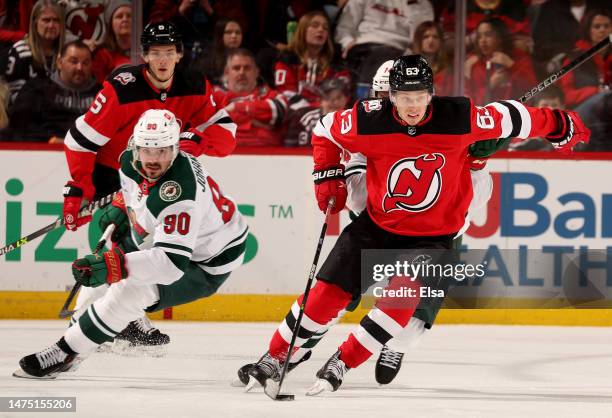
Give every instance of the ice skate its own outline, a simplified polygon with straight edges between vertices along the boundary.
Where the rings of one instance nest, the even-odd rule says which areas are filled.
[[[394,351],[385,345],[382,349],[376,363],[375,372],[375,380],[381,385],[383,385],[391,383],[397,375],[401,367],[402,361],[404,354],[399,352]]]
[[[248,363],[240,368],[237,373],[238,377],[231,384],[231,386],[238,387],[244,387],[248,384],[249,380],[249,376],[248,371],[257,363]],[[290,372],[303,362],[307,361],[312,355],[312,351],[307,351],[301,358],[296,361],[291,361],[288,367],[288,372]],[[259,383],[256,381],[255,386]]]
[[[134,321],[130,322],[126,328],[115,337],[115,340],[111,347],[111,351],[116,354],[125,355],[146,355],[156,357],[160,357],[166,354],[166,350],[167,346],[170,342],[170,337],[157,329],[146,316],[144,316]]]
[[[249,379],[246,385],[245,391],[248,392],[258,384],[265,388],[268,380],[279,381],[282,368],[282,366],[278,359],[272,357],[267,351],[257,363],[253,364],[251,368],[247,371]]]
[[[19,361],[20,368],[13,373],[13,376],[21,378],[40,379],[55,379],[60,373],[68,371],[79,363],[73,362],[78,354],[71,351],[63,339],[58,342],[39,352],[24,357]],[[63,346],[67,351],[59,347]]]
[[[313,386],[306,393],[307,396],[315,396],[325,391],[335,392],[340,387],[344,376],[349,369],[340,358],[340,351],[337,351],[316,374],[317,380]]]

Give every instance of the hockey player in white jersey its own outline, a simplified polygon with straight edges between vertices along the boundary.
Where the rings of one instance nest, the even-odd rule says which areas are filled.
[[[194,157],[179,151],[178,144],[180,127],[174,115],[166,110],[148,110],[139,119],[127,150],[120,157],[120,177],[123,197],[131,225],[131,236],[139,249],[125,254],[119,247],[98,255],[89,255],[74,261],[72,269],[76,281],[87,287],[110,285],[102,297],[77,314],[78,322],[68,328],[58,342],[39,352],[23,357],[14,376],[21,377],[50,379],[72,368],[101,344],[110,341],[130,322],[150,312],[190,302],[214,294],[234,269],[243,263],[248,227],[231,199],[223,195],[218,185]]]

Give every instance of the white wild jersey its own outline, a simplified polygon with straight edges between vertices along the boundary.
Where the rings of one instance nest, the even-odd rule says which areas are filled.
[[[248,227],[232,199],[223,195],[217,183],[195,158],[181,151],[172,165],[165,174],[152,184],[136,171],[132,164],[132,151],[127,151],[121,155],[120,177],[123,195],[132,228],[132,237],[140,250],[126,254],[128,277],[131,281],[147,284],[155,283],[167,285],[179,279],[190,261],[196,262],[202,269],[211,274],[226,274],[242,263],[242,256],[233,259],[223,256],[225,252],[245,241],[248,234]]]

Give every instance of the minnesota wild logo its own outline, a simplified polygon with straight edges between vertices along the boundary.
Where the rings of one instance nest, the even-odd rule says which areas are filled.
[[[160,197],[163,201],[170,202],[177,200],[180,196],[182,191],[181,186],[177,182],[173,181],[166,181],[161,185],[160,190]]]

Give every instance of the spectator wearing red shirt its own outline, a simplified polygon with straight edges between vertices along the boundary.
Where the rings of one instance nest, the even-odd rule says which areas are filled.
[[[476,28],[476,44],[475,53],[468,57],[465,64],[466,84],[466,94],[471,97],[475,104],[484,105],[492,101],[517,98],[537,83],[530,56],[521,50],[512,47],[512,40],[505,25],[500,19],[484,19]]]
[[[322,81],[329,78],[344,78],[349,81],[349,71],[333,64],[334,47],[329,35],[329,22],[327,17],[323,12],[313,11],[302,16],[299,21],[294,35],[287,49],[276,62],[274,75],[276,89],[293,95],[298,94],[304,98],[310,106],[320,106],[320,96],[319,87]]]
[[[106,39],[101,47],[95,50],[92,70],[96,79],[100,84],[115,69],[120,66],[130,63],[131,34],[132,28],[132,8],[131,1],[125,0],[113,0],[106,9],[104,15],[107,29]]]
[[[236,136],[237,146],[277,146],[281,145],[283,134],[281,127],[287,107],[287,100],[284,95],[265,84],[258,84],[259,72],[253,53],[245,49],[239,48],[228,52],[227,62],[224,74],[225,86],[216,86],[213,93],[213,97],[218,107],[225,108],[234,122],[238,125]]]
[[[427,21],[420,24],[415,30],[413,42],[413,49],[415,54],[419,54],[426,58],[434,74],[435,93],[439,96],[450,96],[453,92],[453,73],[449,59],[443,46],[443,32],[441,26],[432,21]]]
[[[601,92],[609,91],[612,80],[612,54],[609,47],[604,49],[582,65],[559,80],[561,86],[565,94],[567,107],[573,108]],[[610,35],[612,31],[612,13],[604,9],[594,9],[584,19],[581,26],[581,38],[576,42],[574,51],[564,60],[564,65]]]

